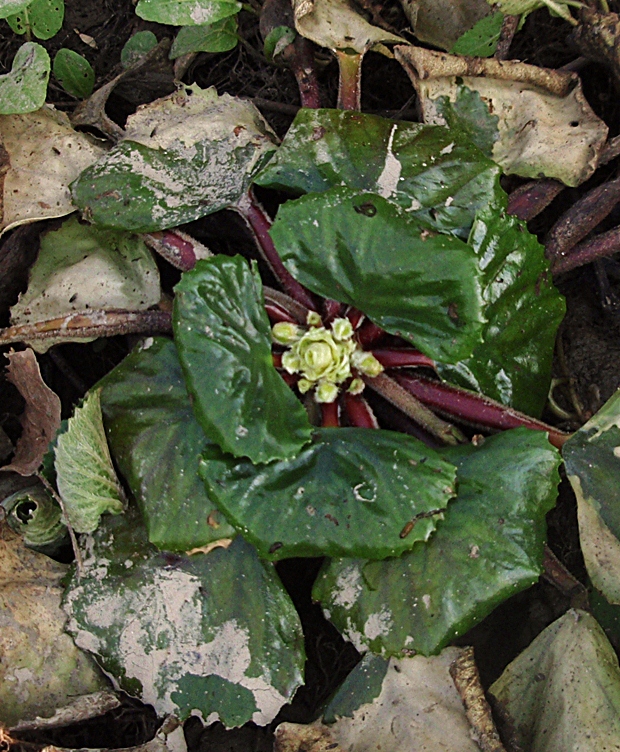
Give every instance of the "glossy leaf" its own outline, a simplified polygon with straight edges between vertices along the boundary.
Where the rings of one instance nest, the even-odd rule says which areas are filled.
[[[544,434],[526,429],[515,429],[489,438],[478,450],[470,446],[441,451],[442,456],[457,464],[458,498],[452,502],[445,519],[429,542],[397,558],[376,562],[352,559],[335,560],[326,566],[315,585],[313,597],[321,602],[333,623],[360,649],[388,655],[403,655],[415,651],[426,655],[434,653],[479,622],[505,599],[536,582],[542,569],[543,546],[545,539],[545,515],[555,503],[559,458]]]
[[[490,204],[500,207],[505,206],[505,195],[499,186],[500,169],[476,149],[471,142],[445,128],[391,120],[372,115],[329,109],[317,110],[301,109],[274,157],[255,179],[258,184],[299,194],[325,191],[343,184],[355,190],[376,193],[397,203],[412,215],[423,219],[439,230],[455,232],[466,238],[477,210]]]
[[[611,604],[620,604],[620,390],[611,398],[588,422],[567,441],[562,450],[568,476],[577,498],[580,541],[588,574],[595,586]]]
[[[215,22],[223,18],[236,14],[242,7],[241,3],[233,0],[139,0],[136,9],[136,14],[146,20],[175,26],[194,25],[201,25]]]
[[[64,0],[33,0],[27,7],[6,19],[13,31],[18,34],[31,34],[42,40],[47,40],[56,35],[62,26],[64,18]]]
[[[107,435],[114,458],[138,503],[146,524],[149,541],[160,549],[174,551],[185,551],[203,546],[219,539],[233,537],[236,533],[211,502],[198,475],[200,453],[209,443],[194,416],[190,405],[174,343],[164,338],[148,338],[100,382],[102,408]]]
[[[27,42],[18,49],[13,61],[11,72],[0,76],[0,115],[7,115],[32,112],[42,107],[45,101],[50,70],[50,58],[44,47],[37,43]]]
[[[237,456],[245,456],[258,463],[295,456],[310,437],[311,428],[304,409],[272,365],[270,324],[265,311],[260,278],[255,267],[251,269],[243,257],[217,256],[211,259],[199,261],[194,270],[185,273],[176,288],[173,318],[175,338],[188,390],[192,396],[194,412],[205,433],[225,451]]]
[[[55,467],[58,490],[62,498],[68,519],[75,532],[83,533],[92,532],[97,528],[101,515],[105,513],[120,514],[123,510],[123,493],[114,470],[104,432],[101,413],[100,392],[96,390],[89,392],[82,406],[77,408],[68,423],[67,431],[58,437],[55,455]]]
[[[499,40],[504,17],[503,13],[496,12],[481,19],[470,29],[462,34],[450,50],[451,54],[463,55],[473,57],[489,57],[494,55]]]
[[[285,265],[295,278],[314,292],[357,307],[365,313],[378,325],[409,340],[430,357],[450,362],[469,356],[480,339],[483,319],[478,266],[473,250],[455,236],[438,234],[396,205],[377,195],[356,193],[347,188],[336,188],[321,194],[312,194],[282,205],[270,233]]]
[[[447,97],[439,97],[434,104],[452,132],[461,130],[465,138],[473,143],[488,157],[492,158],[493,146],[500,136],[498,127],[499,117],[491,112],[478,92],[466,87],[459,87],[454,103]]]
[[[90,553],[82,577],[70,580],[64,603],[69,617],[68,628],[78,646],[93,653],[105,671],[114,677],[122,689],[154,707],[159,716],[172,713],[184,721],[193,711],[208,719],[215,712],[227,726],[237,726],[251,720],[259,724],[269,723],[302,682],[304,660],[302,631],[297,614],[272,565],[259,561],[253,548],[238,537],[229,547],[188,556],[159,553],[146,542],[144,531],[134,511],[121,518],[110,518],[86,544]]]
[[[483,329],[483,342],[476,346],[472,356],[454,366],[440,364],[439,372],[448,380],[477,391],[535,417],[540,416],[547,400],[557,330],[565,312],[565,301],[553,284],[543,248],[522,222],[515,217],[488,212],[479,215],[473,226],[469,242],[477,254],[483,281],[484,315],[488,322]]]
[[[100,225],[145,232],[174,227],[235,204],[245,192],[253,174],[257,171],[275,148],[270,128],[253,105],[225,94],[219,97],[214,88],[203,90],[194,84],[143,107],[128,118],[125,138],[85,171],[73,185],[73,200],[90,220]]]
[[[120,57],[123,68],[127,69],[134,65],[139,59],[143,57],[156,47],[158,43],[157,36],[151,31],[145,30],[136,33],[128,39],[121,51]]]
[[[237,25],[238,27],[236,16],[232,16],[210,24],[195,26],[185,26],[178,30],[170,51],[170,58],[175,59],[188,53],[201,51],[214,53],[227,51],[235,48],[238,42]]]
[[[53,71],[56,78],[67,92],[75,97],[85,99],[92,93],[95,79],[95,74],[93,69],[88,60],[74,51],[67,48],[61,48],[56,54],[53,65]]]
[[[512,738],[519,748],[540,752],[579,752],[583,750],[617,750],[620,737],[620,673],[617,656],[601,628],[590,613],[572,609],[548,627],[506,668],[501,676],[489,689],[493,699],[511,721]]]
[[[454,493],[455,468],[413,437],[389,431],[371,431],[366,428],[318,429],[312,443],[300,451],[294,459],[257,467],[248,461],[237,462],[217,452],[205,452],[201,472],[209,492],[229,519],[258,550],[262,557],[278,559],[300,556],[361,556],[378,560],[413,548],[414,542],[429,540]]]

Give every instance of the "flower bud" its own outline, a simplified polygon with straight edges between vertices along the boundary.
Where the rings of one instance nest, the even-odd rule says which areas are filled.
[[[351,322],[346,318],[338,318],[333,321],[331,328],[334,339],[338,342],[349,339],[353,336],[354,331]]]
[[[354,378],[351,382],[347,390],[347,392],[353,395],[357,395],[362,393],[364,391],[365,385],[364,381],[360,378]]]
[[[290,346],[299,340],[303,333],[303,329],[294,323],[284,322],[278,322],[273,326],[271,331],[272,335],[272,340],[278,344]]]
[[[314,398],[317,403],[332,403],[337,399],[339,391],[338,386],[330,382],[322,381],[324,382],[319,382],[315,392]]]
[[[352,354],[351,361],[353,366],[363,374],[374,378],[380,374],[384,369],[380,362],[371,354],[373,353],[357,350]]]

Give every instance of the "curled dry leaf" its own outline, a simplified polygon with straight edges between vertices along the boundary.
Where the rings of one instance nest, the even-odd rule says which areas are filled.
[[[68,186],[88,165],[95,162],[106,150],[87,134],[74,131],[67,116],[48,106],[35,112],[24,114],[0,116],[0,183],[3,202],[0,228],[2,232],[15,226],[39,220],[64,216],[74,211]]]
[[[10,470],[26,476],[33,475],[39,467],[51,441],[53,440],[60,425],[61,417],[61,407],[59,398],[43,381],[35,355],[31,348],[20,352],[12,352],[7,356],[10,362],[7,368],[7,379],[16,386],[26,403],[24,411],[21,416],[22,434],[18,442],[12,462],[1,469],[6,471]]]
[[[404,42],[402,38],[370,24],[345,0],[294,0],[293,4],[296,30],[301,35],[322,46],[334,51],[348,49],[362,55],[370,49],[385,42]]]
[[[579,185],[593,174],[607,137],[608,127],[593,112],[583,94],[580,81],[575,73],[562,73],[518,62],[451,56],[411,46],[400,46],[395,49],[395,55],[407,72],[419,95],[425,123],[446,124],[445,108],[469,91],[477,92],[497,123],[498,137],[492,148],[492,157],[507,173],[536,178],[543,176],[557,179],[569,186]]]

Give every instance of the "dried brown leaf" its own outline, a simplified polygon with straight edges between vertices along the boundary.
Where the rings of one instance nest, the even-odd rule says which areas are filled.
[[[15,454],[12,462],[0,469],[13,471],[25,476],[33,475],[40,466],[44,456],[60,425],[61,419],[61,407],[59,398],[43,381],[35,354],[30,348],[20,352],[12,352],[7,356],[10,362],[7,368],[7,379],[16,386],[26,403],[25,409],[20,418],[22,426],[22,434],[17,444]]]

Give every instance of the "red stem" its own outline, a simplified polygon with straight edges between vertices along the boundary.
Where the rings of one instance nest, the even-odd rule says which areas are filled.
[[[335,401],[331,403],[321,403],[321,414],[322,418],[321,423],[322,427],[338,427],[340,426],[338,401]]]
[[[413,367],[426,367],[435,368],[435,362],[427,356],[414,349],[376,349],[371,351],[374,357],[386,368]]]
[[[554,275],[566,272],[594,261],[597,259],[610,256],[620,251],[620,227],[616,227],[609,231],[598,235],[582,243],[575,246],[563,256],[557,259],[552,266],[552,271]]]
[[[379,427],[377,420],[372,410],[366,401],[362,396],[345,393],[344,398],[344,409],[349,423],[355,427],[378,429]]]
[[[316,73],[316,65],[314,51],[314,46],[310,40],[298,35],[292,44],[288,47],[283,56],[295,75],[300,93],[301,106],[306,108],[317,109],[321,107],[320,95]]]
[[[269,319],[273,322],[284,322],[297,324],[297,320],[281,307],[271,302],[265,302],[265,308]]]
[[[272,361],[275,368],[282,368],[282,357],[283,353],[281,352],[273,352],[272,350]]]
[[[523,426],[531,429],[547,431],[549,435],[549,441],[559,449],[570,436],[540,421],[494,401],[487,397],[451,385],[421,377],[402,374],[395,374],[393,379],[424,404],[474,426],[502,430]]]
[[[244,219],[252,232],[259,248],[265,260],[287,294],[295,300],[311,310],[316,310],[316,305],[310,292],[293,278],[285,267],[276,250],[269,233],[272,222],[264,210],[256,200],[250,190],[242,199],[235,208]]]
[[[519,187],[510,194],[508,201],[507,213],[516,216],[520,219],[527,222],[536,217],[546,208],[565,187],[562,183],[551,179],[544,179],[531,181]]]
[[[193,269],[198,259],[207,258],[212,255],[206,247],[184,232],[175,229],[141,235],[143,240],[147,246],[156,252],[176,268],[185,271]]]
[[[340,302],[330,299],[325,299],[323,302],[323,314],[322,318],[324,327],[332,323],[334,319],[339,318],[342,314],[343,306]]]
[[[349,307],[346,313],[346,315],[350,322],[354,330],[358,330],[365,320],[365,316],[362,312],[357,309],[353,307]]]
[[[339,109],[361,111],[361,70],[363,55],[358,53],[350,54],[342,50],[336,50],[335,53],[338,59],[339,69],[339,85],[337,107]]]
[[[358,330],[357,333],[357,338],[360,344],[363,349],[369,349],[385,335],[385,331],[381,328],[370,321],[366,319]]]

